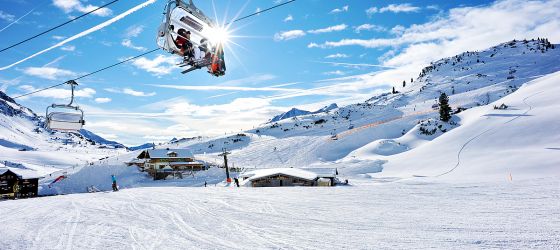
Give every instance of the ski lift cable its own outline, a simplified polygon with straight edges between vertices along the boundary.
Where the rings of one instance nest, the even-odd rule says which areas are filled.
[[[228,24],[229,24],[245,19],[259,14],[273,9],[293,2],[297,0],[291,0],[268,8],[266,9],[261,10],[249,15],[239,18],[238,18],[234,20],[229,22]]]
[[[0,50],[0,52],[2,52],[12,48],[29,41],[38,37],[54,30],[70,23],[79,19],[92,13],[108,6],[116,2],[121,1],[119,0],[114,0],[110,2],[90,11],[83,14],[77,17],[67,21],[63,23],[49,29],[26,39],[11,45],[7,47]]]
[[[141,54],[111,65],[73,79],[71,79],[75,81],[100,72],[111,68],[127,62],[140,57],[154,52],[160,49],[156,48]],[[247,18],[273,9],[292,2],[297,0],[292,0],[287,2],[273,6],[271,7],[254,13],[234,20],[229,22],[230,23],[236,22]],[[27,93],[14,97],[12,98],[15,99],[30,95],[63,85],[67,83],[68,81],[40,89]],[[111,2],[98,8],[98,9],[108,5],[115,2],[120,0],[115,0]],[[81,17],[95,11],[95,10],[82,15]],[[7,49],[5,49],[0,51],[1,52]],[[43,32],[43,34],[45,33],[47,32]],[[17,44],[12,46],[16,46]],[[61,26],[63,25],[58,25]],[[24,42],[19,42],[22,43]]]
[[[78,77],[72,80],[74,80],[75,81],[86,77],[100,72],[111,68],[127,62],[140,57],[154,52],[160,49],[158,48],[152,50],[133,57],[131,57],[127,59],[111,65],[97,70],[87,74]],[[66,84],[68,81],[65,82],[40,89],[24,94],[14,97],[12,98],[15,99],[30,95],[47,90],[53,88]]]

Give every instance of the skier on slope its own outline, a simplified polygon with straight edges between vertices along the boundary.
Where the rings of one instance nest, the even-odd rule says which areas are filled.
[[[116,177],[113,175],[111,175],[112,181],[112,187],[113,191],[118,191],[118,185],[117,187]]]

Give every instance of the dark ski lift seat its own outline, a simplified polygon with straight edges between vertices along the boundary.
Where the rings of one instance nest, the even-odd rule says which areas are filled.
[[[69,132],[76,131],[80,130],[85,123],[83,110],[82,110],[77,106],[73,106],[74,96],[74,88],[78,85],[73,79],[67,82],[71,87],[71,100],[69,104],[53,104],[47,107],[46,112],[46,121],[45,125],[47,129],[58,131],[65,131]],[[53,111],[49,109],[56,109],[63,109],[59,111]],[[73,110],[76,112],[68,112],[62,110]]]

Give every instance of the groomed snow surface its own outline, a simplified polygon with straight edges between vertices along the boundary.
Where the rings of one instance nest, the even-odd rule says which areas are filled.
[[[2,249],[266,249],[376,249],[391,248],[395,249],[426,248],[455,249],[490,248],[509,249],[558,249],[560,245],[560,180],[549,178],[498,183],[450,184],[420,180],[348,187],[271,188],[171,187],[136,188],[104,193],[79,194],[0,202],[0,212],[3,216],[0,241]]]

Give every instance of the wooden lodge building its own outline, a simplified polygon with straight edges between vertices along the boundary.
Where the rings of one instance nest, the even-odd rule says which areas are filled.
[[[23,198],[36,197],[38,194],[38,178],[24,178],[11,170],[7,169],[2,169],[0,172],[0,198],[9,198],[13,199],[18,198]]]
[[[240,175],[242,179],[242,185],[254,187],[274,187],[297,186],[333,186],[337,184],[337,177],[338,172],[336,168],[272,168],[268,169],[262,169],[256,170]]]
[[[147,172],[156,179],[163,179],[172,174],[181,173],[187,171],[191,172],[205,170],[207,169],[204,163],[195,160],[191,151],[187,149],[171,149],[168,148],[164,149],[147,149],[141,152],[137,158],[125,163],[130,166],[136,165],[143,171]]]

